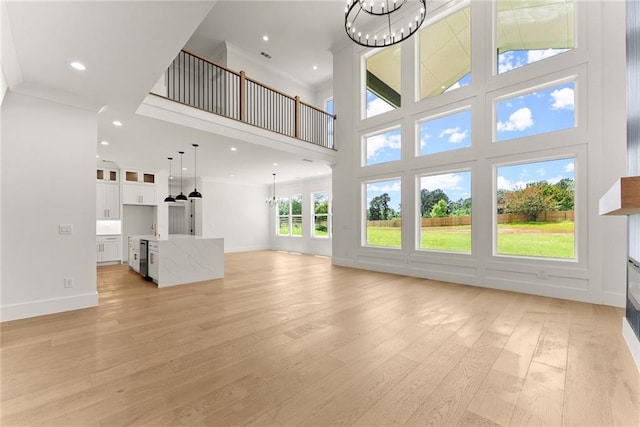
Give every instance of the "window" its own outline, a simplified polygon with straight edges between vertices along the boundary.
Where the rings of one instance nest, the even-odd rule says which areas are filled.
[[[436,96],[448,91],[471,84],[471,42],[470,7],[466,7],[428,26],[420,31],[419,40],[420,80],[420,99]]]
[[[292,196],[287,196],[279,197],[278,202],[278,235],[283,236],[302,236],[302,212],[301,195],[294,195]]]
[[[420,216],[420,249],[457,252],[471,253],[471,220],[472,210],[471,187],[471,171],[460,171],[458,172],[425,176],[420,177],[420,200],[419,204]]]
[[[466,110],[461,112],[450,114],[435,118],[427,119],[419,122],[419,130],[420,140],[419,155],[426,155],[465,148],[471,146],[471,110]]]
[[[574,108],[575,98],[574,92],[575,88],[575,82],[568,82],[556,86],[538,89],[527,93],[500,100],[495,103],[496,113],[496,142],[561,130],[575,127],[575,112]]]
[[[330,226],[329,222],[330,218],[329,193],[327,192],[316,192],[312,194],[314,210],[313,223],[313,237],[329,237],[330,233]]]
[[[575,259],[575,237],[574,214],[575,184],[575,157],[562,159],[500,166],[496,168],[496,225],[497,235],[495,252],[499,255],[505,255],[571,259]]]
[[[401,248],[401,183],[400,179],[392,179],[392,180],[369,182],[365,183],[366,199],[366,232],[365,241],[366,245]]]
[[[331,97],[327,99],[325,103],[325,111],[330,114],[334,114],[334,102],[333,97]]]
[[[496,15],[496,24],[497,73],[500,74],[565,52],[575,47],[574,24],[575,20],[573,0],[558,0],[551,2],[513,2],[509,0],[497,0]]]
[[[366,59],[366,87],[365,94],[366,118],[372,117],[401,107],[401,55],[400,44],[385,49],[378,53]]]
[[[365,157],[364,161],[364,165],[367,166],[394,161],[400,160],[401,156],[401,131],[399,127],[394,129],[385,131],[364,137],[364,153]]]

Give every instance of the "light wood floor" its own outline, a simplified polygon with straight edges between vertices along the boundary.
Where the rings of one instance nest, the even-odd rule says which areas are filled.
[[[557,425],[640,426],[640,378],[621,336],[621,309],[330,266],[329,259],[268,251],[225,255],[226,279],[159,290],[122,265],[98,268],[99,307],[5,323],[1,325],[2,426],[47,424],[64,426],[175,425],[486,425]]]

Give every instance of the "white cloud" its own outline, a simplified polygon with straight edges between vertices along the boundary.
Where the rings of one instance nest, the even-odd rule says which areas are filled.
[[[368,137],[366,141],[367,155],[367,159],[369,159],[378,156],[380,152],[388,149],[401,149],[401,134],[382,134],[369,137]]]
[[[529,108],[524,107],[516,111],[510,115],[509,119],[505,122],[497,122],[497,132],[510,131],[522,131],[533,126],[534,122],[532,118],[532,114]]]
[[[372,117],[379,114],[394,110],[394,107],[385,101],[380,98],[375,98],[367,104],[367,117]]]
[[[460,132],[460,126],[455,128],[449,128],[444,130],[440,133],[439,138],[441,138],[445,136],[449,136],[448,141],[451,143],[458,143],[464,140],[468,134],[468,130],[463,131],[465,132]]]
[[[428,141],[431,137],[431,136],[425,129],[422,133],[420,141],[420,148],[422,149],[426,146]]]
[[[553,101],[552,108],[555,109],[563,109],[574,110],[574,90],[571,88],[565,87],[567,88],[557,89],[550,94]]]
[[[451,173],[453,174],[446,174],[422,177],[421,180],[421,187],[432,191],[436,189],[447,190],[459,190],[463,188],[460,185],[463,178],[460,175]]]
[[[497,176],[497,190],[507,190],[511,191],[513,190],[525,188],[528,182],[522,181],[512,182],[506,178],[502,176]]]
[[[528,64],[542,60],[559,54],[564,52],[569,49],[545,49],[543,50],[532,50],[528,51],[527,56],[527,62]]]
[[[553,177],[546,180],[546,182],[552,185],[554,185],[561,181],[564,177],[562,176],[555,176],[557,177]]]
[[[522,66],[527,64],[521,58],[516,56],[514,52],[508,51],[498,55],[498,73],[500,74]]]
[[[372,183],[367,185],[367,193],[374,192],[386,193],[393,192],[401,192],[401,185],[399,181],[394,181],[390,182]]]
[[[539,168],[538,170],[537,168],[536,174],[537,172],[538,176],[542,176],[541,177],[545,175],[546,174],[546,170],[543,168]]]
[[[456,82],[444,91],[445,93],[456,89],[461,87],[463,86],[459,83],[461,82]]]
[[[572,163],[568,163],[564,168],[565,172],[574,172],[575,166],[574,162],[570,162]]]

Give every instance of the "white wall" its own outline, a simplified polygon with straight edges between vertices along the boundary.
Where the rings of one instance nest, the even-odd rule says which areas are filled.
[[[2,107],[2,169],[2,243],[2,279],[0,320],[8,320],[93,306],[97,305],[96,279],[95,230],[95,167],[97,132],[97,122],[95,113],[23,95],[7,92]],[[72,224],[73,235],[58,235],[59,224]],[[64,277],[74,278],[73,288],[64,288]]]
[[[334,52],[334,97],[338,159],[333,171],[334,231],[332,260],[335,264],[584,301],[622,306],[624,302],[624,257],[625,241],[624,222],[598,216],[597,201],[617,176],[625,174],[624,73],[624,2],[577,2],[578,49],[499,77],[492,76],[492,2],[472,2],[473,81],[471,85],[423,102],[414,102],[416,80],[413,75],[417,37],[402,42],[403,81],[402,86],[403,108],[364,121],[360,120],[360,51],[355,45],[346,45]],[[493,186],[492,165],[518,157],[536,159],[565,154],[576,155],[577,246],[579,259],[571,262],[494,256],[492,248]],[[416,234],[416,174],[450,170],[462,167],[471,167],[473,174],[473,253],[469,255],[415,250],[411,243],[398,250],[361,246],[362,219],[361,186],[364,181],[398,176],[402,178],[403,242],[412,242]],[[530,144],[511,149],[491,146],[493,127],[491,113],[494,97],[567,76],[577,76],[576,128],[540,138],[532,138]],[[471,104],[476,112],[473,117],[473,147],[440,157],[432,163],[414,157],[415,120],[463,104]],[[368,132],[398,123],[403,125],[402,160],[370,168],[360,167],[360,137]]]
[[[226,49],[226,67],[237,72],[244,71],[247,76],[281,92],[292,97],[299,96],[301,100],[312,105],[316,101],[314,89],[289,75],[270,67],[266,60],[259,62],[250,58],[239,49],[225,41]]]
[[[276,185],[276,197],[296,195],[301,195],[302,199],[302,224],[303,236],[278,236],[276,231],[278,226],[276,216],[277,208],[270,209],[270,222],[269,226],[271,239],[271,248],[278,250],[326,256],[331,256],[332,238],[320,238],[312,237],[313,226],[312,221],[313,204],[312,193],[316,192],[327,191],[331,201],[331,176],[325,176],[317,178],[279,184]]]
[[[264,199],[268,198],[267,188],[263,186],[249,186],[217,181],[204,177],[198,185],[198,189],[204,198],[196,204],[196,222],[200,224],[196,228],[196,235],[207,237],[224,237],[224,249],[225,253],[269,249],[268,226],[268,214]]]

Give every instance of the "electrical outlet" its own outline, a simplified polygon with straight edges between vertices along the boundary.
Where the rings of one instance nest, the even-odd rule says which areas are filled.
[[[64,287],[67,288],[73,288],[74,283],[74,279],[71,277],[65,277],[64,280]]]
[[[71,224],[60,224],[59,227],[59,234],[62,235],[69,235],[73,234],[73,225]]]

